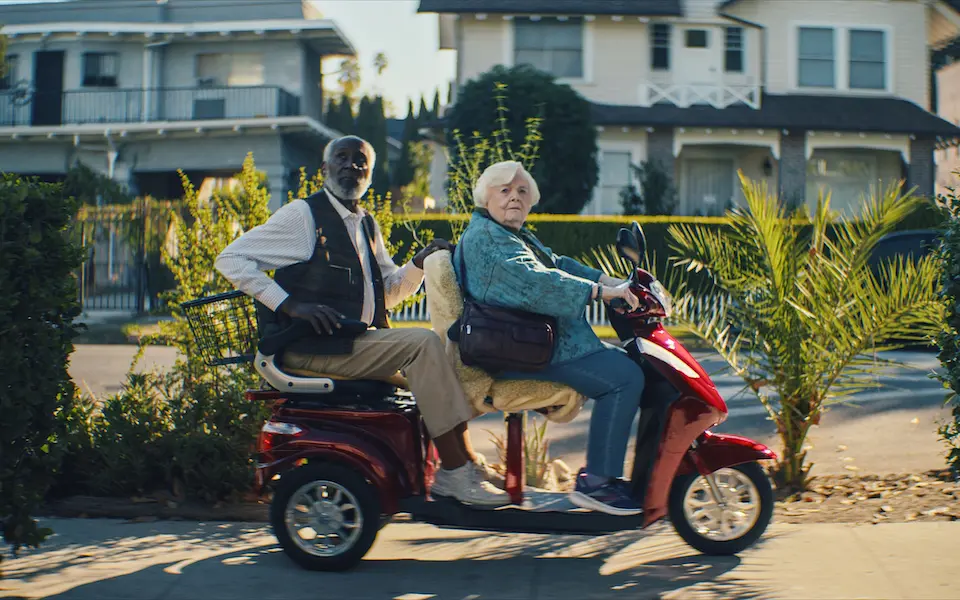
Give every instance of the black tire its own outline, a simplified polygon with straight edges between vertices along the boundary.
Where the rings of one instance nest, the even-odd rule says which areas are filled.
[[[669,518],[680,537],[692,547],[707,555],[734,555],[751,546],[761,537],[772,519],[775,502],[771,482],[758,463],[752,462],[730,467],[741,472],[750,480],[759,494],[760,509],[757,519],[750,529],[740,536],[730,540],[715,540],[705,537],[696,531],[685,515],[683,504],[687,491],[699,476],[698,472],[679,476],[674,480],[669,499]]]
[[[376,489],[360,475],[346,467],[335,464],[313,464],[301,467],[284,474],[276,488],[270,508],[270,520],[273,531],[286,555],[304,569],[318,571],[343,571],[351,569],[359,563],[372,546],[381,527],[380,504]],[[352,545],[340,553],[332,556],[321,556],[309,553],[298,545],[288,529],[285,519],[287,505],[300,488],[316,481],[327,481],[342,487],[354,496],[361,522],[359,535]]]

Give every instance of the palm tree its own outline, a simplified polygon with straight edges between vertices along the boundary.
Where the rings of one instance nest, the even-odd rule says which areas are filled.
[[[937,332],[943,319],[943,306],[939,296],[939,261],[931,255],[914,262],[900,257],[872,268],[868,261],[877,242],[923,202],[922,198],[902,192],[902,181],[861,199],[859,219],[833,221],[829,195],[820,197],[813,215],[798,211],[791,216],[766,187],[749,181],[740,173],[746,207],[728,212],[729,226],[721,231],[683,224],[669,226],[676,265],[707,273],[707,284],[686,290],[681,280],[675,286],[678,315],[696,335],[710,343],[755,392],[776,426],[784,448],[774,474],[779,484],[795,491],[806,487],[810,465],[805,464],[804,442],[811,427],[819,423],[825,407],[858,392],[881,386],[876,375],[894,363],[876,358],[876,353],[930,340]],[[708,302],[695,301],[706,293]]]
[[[804,442],[811,427],[818,424],[827,407],[856,393],[882,385],[877,376],[897,363],[878,358],[876,353],[931,340],[943,323],[943,305],[938,296],[940,264],[933,254],[916,261],[900,258],[872,267],[868,262],[876,243],[925,200],[902,191],[902,181],[861,200],[861,216],[854,220],[833,220],[829,195],[820,197],[813,215],[801,208],[791,215],[767,187],[750,181],[740,174],[746,207],[727,211],[728,224],[720,229],[679,223],[668,227],[675,268],[659,275],[675,297],[675,317],[694,334],[711,345],[757,396],[778,430],[783,446],[773,474],[781,490],[802,491],[809,481]],[[623,262],[611,256],[615,249],[595,252],[590,262],[613,275],[625,269]]]

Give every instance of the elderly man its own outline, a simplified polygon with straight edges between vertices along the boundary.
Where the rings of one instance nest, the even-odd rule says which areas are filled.
[[[421,328],[388,329],[386,311],[417,291],[423,281],[423,259],[438,249],[452,249],[448,242],[438,239],[417,254],[411,262],[399,268],[389,255],[376,222],[358,203],[369,188],[376,157],[372,146],[360,137],[348,136],[331,141],[324,150],[322,167],[324,189],[305,200],[296,200],[278,209],[266,223],[248,231],[227,247],[216,260],[216,268],[231,283],[260,302],[261,325],[266,335],[299,319],[312,325],[315,333],[284,348],[284,366],[350,378],[384,378],[401,371],[406,375],[427,428],[436,445],[443,467],[438,473],[431,492],[470,504],[505,505],[506,495],[486,481],[486,470],[471,449],[466,423],[474,414],[444,353],[443,343],[433,331]],[[375,326],[353,338],[338,331],[344,318]],[[274,280],[263,272],[276,269]]]

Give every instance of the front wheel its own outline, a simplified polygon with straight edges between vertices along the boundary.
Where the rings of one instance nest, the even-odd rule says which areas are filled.
[[[759,539],[771,521],[774,508],[774,496],[770,481],[758,463],[752,462],[718,470],[712,474],[719,495],[725,506],[719,505],[715,500],[707,478],[697,473],[678,476],[673,483],[669,500],[669,517],[679,535],[692,547],[707,555],[733,555],[749,547]]]
[[[288,556],[305,569],[321,571],[343,571],[354,567],[363,557],[372,545],[381,526],[379,499],[373,486],[357,473],[340,465],[330,464],[306,465],[283,475],[274,495],[270,509],[270,520],[275,535]]]

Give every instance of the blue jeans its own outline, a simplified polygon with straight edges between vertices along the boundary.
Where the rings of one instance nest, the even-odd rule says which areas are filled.
[[[531,373],[507,372],[497,376],[501,379],[518,379],[551,381],[568,385],[586,397],[594,399],[595,403],[591,417],[586,459],[586,471],[591,474],[606,477],[622,477],[626,449],[645,383],[643,371],[623,350],[605,343],[606,348],[580,358],[551,365],[542,371]]]

